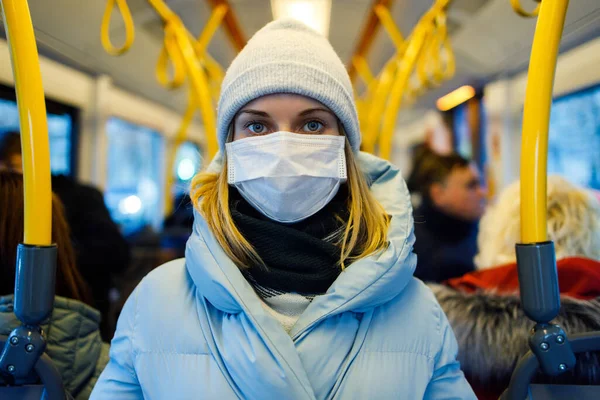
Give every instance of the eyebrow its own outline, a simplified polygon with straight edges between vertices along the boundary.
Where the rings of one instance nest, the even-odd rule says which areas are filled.
[[[305,110],[298,115],[300,116],[304,116],[310,114],[314,112],[325,112],[332,115],[332,116],[334,115],[330,110],[323,108],[313,108]]]
[[[244,114],[245,113],[263,117],[269,117],[269,114],[265,112],[256,110],[249,109],[245,109],[245,110],[240,111],[238,115]]]
[[[262,111],[251,109],[245,109],[240,111],[238,115],[247,114],[249,114],[268,118],[271,116],[267,113]],[[301,116],[305,116],[314,112],[325,112],[333,116],[335,115],[329,110],[324,108],[312,108],[303,111],[298,115]]]

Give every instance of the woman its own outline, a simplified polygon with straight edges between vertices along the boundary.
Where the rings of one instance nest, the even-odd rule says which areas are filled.
[[[210,399],[451,398],[475,398],[456,361],[456,341],[444,315],[427,287],[411,277],[417,260],[411,252],[413,242],[410,197],[398,170],[387,162],[359,152],[360,136],[350,80],[339,58],[324,37],[292,19],[273,22],[258,32],[233,62],[223,83],[218,113],[218,139],[226,157],[217,157],[208,170],[194,179],[191,194],[196,210],[194,230],[188,242],[185,261],[177,260],[156,269],[143,280],[124,306],[111,347],[111,359],[93,391],[92,399],[137,399],[144,398]]]
[[[479,399],[497,399],[507,386],[518,359],[529,350],[528,343],[529,332],[534,323],[525,316],[520,306],[518,277],[514,246],[520,240],[520,208],[519,183],[517,182],[503,191],[495,205],[488,208],[481,221],[478,240],[479,252],[474,261],[479,271],[451,280],[444,285],[431,285],[438,300],[448,315],[459,342],[459,359],[467,377],[475,389]],[[561,325],[569,335],[583,332],[600,331],[600,202],[584,190],[557,176],[549,176],[547,188],[548,220],[548,237],[554,242],[557,260],[557,268],[561,297],[561,310],[555,322]],[[576,369],[557,378],[538,377],[538,381],[575,384],[600,384],[600,353],[579,354]]]
[[[100,313],[88,305],[91,301],[89,290],[75,265],[75,256],[71,245],[69,228],[66,222],[62,205],[56,196],[52,198],[52,241],[58,245],[56,279],[56,295],[54,308],[49,320],[43,327],[46,333],[47,345],[46,352],[60,371],[67,391],[78,400],[89,398],[92,389],[100,373],[108,361],[108,345],[102,343],[99,329]],[[22,175],[0,170],[0,336],[8,336],[10,332],[21,324],[13,312],[13,299],[17,246],[23,241],[24,213],[23,182]]]

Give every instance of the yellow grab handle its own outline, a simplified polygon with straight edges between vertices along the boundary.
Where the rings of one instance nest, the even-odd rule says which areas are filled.
[[[147,0],[159,15],[165,22],[168,22],[177,17],[176,15],[168,6],[163,0]]]
[[[430,80],[428,72],[430,68],[428,63],[429,59],[426,57],[419,56],[417,60],[415,60],[416,70],[417,74],[418,82],[417,88],[427,86]],[[427,46],[430,40],[435,41],[435,36],[425,30],[423,41],[423,50],[420,54],[427,54]]]
[[[176,37],[174,31],[173,22],[169,22],[165,27],[165,37],[163,42],[163,46],[159,55],[156,68],[156,77],[161,85],[168,89],[172,89],[180,87],[185,82],[186,74],[184,61],[178,48]],[[173,77],[171,80],[168,75],[168,70],[169,60],[172,64],[173,68]]]
[[[415,33],[415,37],[412,38],[406,50],[405,56],[400,64],[397,76],[392,86],[390,97],[384,113],[382,131],[379,139],[380,147],[379,145],[380,156],[385,159],[389,159],[391,155],[391,150],[397,114],[401,105],[403,96],[416,61],[419,57],[422,51],[427,32],[420,31]]]
[[[525,244],[542,242],[547,241],[547,196],[546,191],[548,140],[548,134],[552,97],[552,91],[559,47],[569,0],[543,1],[541,6],[535,32],[529,66],[523,118],[521,160],[521,242]]]
[[[416,98],[426,91],[426,87],[422,85],[417,75],[413,73],[409,79],[407,84],[406,91],[405,101],[407,101],[407,104],[411,102],[416,100]]]
[[[207,76],[203,68],[201,68],[195,57],[195,52],[193,46],[187,38],[180,38],[181,50],[188,69],[188,73],[192,86],[196,104],[198,104],[204,125],[205,133],[207,140],[207,150],[210,159],[218,152],[218,144],[216,134],[216,117],[213,106],[211,93],[209,87]],[[178,32],[179,35],[184,35],[184,32]]]
[[[450,40],[447,36],[443,43],[442,48],[442,54],[446,54],[446,59],[444,62],[445,67],[443,71],[443,75],[444,79],[449,79],[453,77],[455,73],[456,69],[456,65],[455,56],[451,46]]]
[[[217,104],[220,96],[221,85],[224,78],[224,72],[219,64],[207,53],[205,53],[205,57],[201,60],[204,67],[207,71],[211,85],[211,92],[213,100]]]
[[[51,230],[52,206],[50,168],[50,156],[45,101],[36,43],[27,0],[2,0],[2,5],[5,28],[9,44],[15,83],[20,125],[23,162],[24,194],[24,244],[46,246],[52,243]]]
[[[390,37],[395,46],[398,52],[403,47],[405,43],[403,36],[401,32],[395,23],[387,7],[380,5],[375,6],[374,11],[378,17],[384,28]]]
[[[174,23],[173,27],[181,56],[184,61],[187,75],[190,79],[191,86],[195,104],[199,107],[202,118],[207,139],[207,148],[209,156],[214,156],[218,149],[218,145],[216,135],[216,118],[212,103],[212,98],[207,76],[197,59],[192,40],[183,26]]]
[[[213,11],[208,21],[198,39],[196,43],[195,49],[199,58],[203,58],[209,43],[214,35],[226,13],[227,13],[228,9],[227,5],[223,4],[219,4]]]
[[[200,111],[204,125],[208,153],[211,157],[219,150],[216,135],[216,118],[213,102],[218,100],[220,88],[224,75],[223,69],[205,50],[228,10],[228,5],[222,4],[215,7],[208,21],[197,41],[187,30],[181,20],[169,7],[164,0],[147,0],[165,23],[165,36],[162,49],[159,56],[156,69],[157,80],[166,88],[173,89],[182,86],[189,77],[190,99],[184,116],[176,136],[176,140],[167,162],[168,169],[167,173],[165,195],[165,208],[167,213],[171,211],[170,195],[173,178],[172,170],[177,150],[179,146],[185,139],[196,109]],[[102,26],[102,42],[107,52],[111,54],[120,54],[128,49],[133,41],[133,22],[125,0],[112,0],[108,0]],[[109,35],[109,27],[112,10],[116,1],[121,11],[126,25],[127,39],[123,48],[115,49],[110,42]],[[173,74],[169,77],[169,64],[172,64]]]
[[[442,82],[445,77],[445,69],[440,57],[442,50],[447,42],[448,42],[446,16],[445,12],[440,12],[435,20],[437,27],[435,34],[435,39],[433,42],[429,55],[433,61],[432,83],[436,85]]]
[[[134,41],[135,31],[132,15],[127,4],[126,0],[108,0],[106,6],[102,20],[101,29],[101,42],[106,52],[112,55],[121,55],[128,51]],[[120,47],[115,47],[112,43],[110,37],[110,25],[111,15],[116,3],[122,15],[125,27],[125,34],[126,36],[124,44]]]
[[[537,0],[538,4],[534,10],[530,12],[526,11],[522,8],[521,1],[522,0],[510,0],[511,4],[512,7],[515,12],[521,16],[526,17],[528,18],[537,16],[539,13],[541,4],[541,0]]]
[[[447,34],[446,18],[445,11],[452,0],[436,0],[434,4],[422,17],[408,39],[404,40],[385,7],[379,6],[374,9],[397,48],[397,54],[387,63],[376,82],[374,89],[367,92],[368,107],[362,107],[367,113],[363,147],[365,151],[374,152],[377,142],[379,142],[379,154],[384,158],[390,158],[396,117],[405,96],[411,97],[422,93],[427,87],[440,83],[443,78],[454,74],[455,62]],[[433,43],[427,43],[430,39]]]
[[[364,150],[373,154],[375,150],[375,145],[379,136],[381,121],[381,117],[385,109],[390,90],[400,62],[394,58],[385,65],[378,82],[367,117],[367,124],[364,137]]]
[[[365,58],[361,56],[355,56],[352,61],[353,65],[366,86],[371,86],[375,79],[371,71]]]
[[[417,63],[417,72],[421,82],[416,88],[420,90],[435,86],[440,80],[440,67],[439,62],[440,42],[437,33],[433,33],[428,41],[427,39],[423,51],[423,55]],[[423,72],[419,73],[422,69]]]
[[[218,102],[221,86],[224,76],[224,72],[222,68],[206,51],[207,47],[227,12],[228,8],[225,4],[221,4],[214,9],[209,20],[197,40],[193,44],[194,49],[196,56],[200,61],[202,65],[207,71],[210,83],[210,90],[213,101]]]

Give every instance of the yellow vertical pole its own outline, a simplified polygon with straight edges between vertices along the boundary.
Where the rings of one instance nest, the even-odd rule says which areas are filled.
[[[45,246],[51,244],[51,192],[49,143],[43,87],[35,38],[27,0],[1,0],[5,27],[10,49],[19,113],[23,161],[24,189],[25,206],[24,211],[24,244]]]
[[[524,108],[522,134],[521,167],[521,242],[525,244],[542,242],[547,241],[547,219],[546,188],[547,168],[548,134],[554,77],[559,47],[569,0],[542,1],[535,32],[529,66]]]

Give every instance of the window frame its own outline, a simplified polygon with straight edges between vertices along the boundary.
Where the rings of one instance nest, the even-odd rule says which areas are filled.
[[[70,171],[68,176],[72,178],[77,178],[79,170],[79,150],[80,140],[81,118],[81,111],[79,108],[66,104],[45,96],[46,113],[58,115],[67,114],[70,116],[72,123],[71,122],[70,142],[70,158],[69,167]],[[8,100],[17,103],[16,91],[14,87],[3,84],[0,83],[0,99]]]

